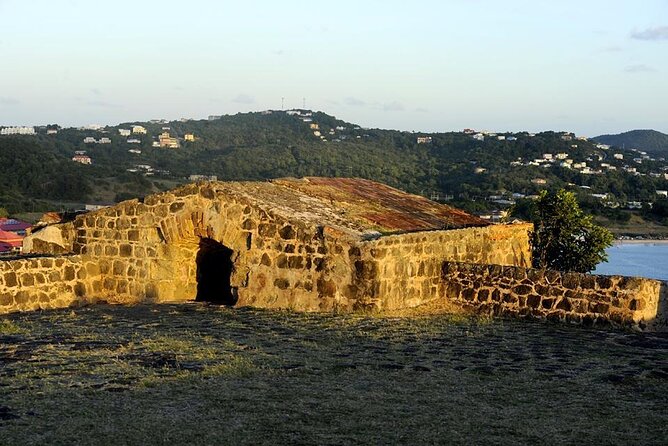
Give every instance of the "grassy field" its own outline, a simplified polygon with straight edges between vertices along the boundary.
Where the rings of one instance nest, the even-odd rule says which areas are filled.
[[[69,310],[0,316],[0,445],[59,444],[319,444],[665,444],[668,437],[668,337],[522,321],[494,320],[452,315],[404,317],[306,314],[187,305],[119,307],[100,306]]]

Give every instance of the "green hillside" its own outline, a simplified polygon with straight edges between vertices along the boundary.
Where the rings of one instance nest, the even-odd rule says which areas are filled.
[[[389,130],[365,129],[323,113],[302,111],[238,114],[217,119],[164,122],[133,122],[97,129],[61,129],[55,134],[47,134],[47,128],[38,128],[35,136],[0,136],[0,205],[14,212],[55,210],[78,206],[87,202],[112,202],[168,189],[188,181],[191,175],[217,176],[218,180],[262,180],[281,177],[323,176],[368,178],[435,199],[447,199],[457,206],[480,212],[507,207],[511,202],[544,189],[567,188],[577,191],[582,204],[615,220],[620,219],[618,210],[604,208],[604,202],[594,194],[606,194],[606,201],[622,207],[628,202],[654,202],[657,198],[656,190],[668,190],[668,164],[632,150],[606,150],[593,141],[576,139],[572,134],[545,132],[533,135],[525,132],[475,135],[459,132],[421,134]],[[160,133],[167,133],[180,147],[172,149],[156,147]],[[92,165],[84,165],[71,161],[76,151],[92,158]],[[121,135],[120,131],[131,131],[134,125],[144,126],[146,134]],[[109,144],[85,143],[84,138],[109,139]],[[430,137],[429,142],[418,143],[418,137]],[[194,135],[195,141],[185,140],[188,133]]]
[[[56,149],[56,144],[49,144],[33,137],[1,137],[0,142],[0,206],[5,207],[12,211],[27,210],[34,206],[33,198],[50,199],[72,201],[84,200],[93,191],[89,180],[94,173],[80,164],[74,163]]]
[[[663,156],[668,155],[668,135],[654,130],[634,130],[629,132],[613,135],[603,135],[593,138],[595,141],[617,147],[633,148]]]

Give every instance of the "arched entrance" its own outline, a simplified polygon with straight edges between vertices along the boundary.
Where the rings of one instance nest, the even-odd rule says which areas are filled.
[[[234,306],[238,299],[237,290],[231,286],[231,277],[234,267],[232,259],[233,250],[211,238],[201,238],[199,244],[199,250],[196,257],[197,271],[196,275],[197,279],[197,292],[196,301],[207,302],[214,304]]]

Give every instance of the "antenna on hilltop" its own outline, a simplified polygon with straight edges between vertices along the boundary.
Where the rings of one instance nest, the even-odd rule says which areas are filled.
[[[282,101],[281,104],[281,110],[284,110],[284,103],[285,97],[282,97],[281,100]]]
[[[305,111],[306,107],[306,99],[307,98],[303,97],[303,108]]]

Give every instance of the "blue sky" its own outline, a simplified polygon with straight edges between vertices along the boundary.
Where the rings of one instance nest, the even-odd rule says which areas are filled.
[[[62,125],[105,124],[159,118],[173,119],[279,108],[283,96],[287,107],[301,107],[304,97],[308,108],[325,111],[362,126],[427,131],[459,130],[465,127],[502,131],[570,130],[587,136],[650,127],[668,133],[668,0],[506,0],[369,0],[326,2],[287,0],[208,1],[0,0],[0,125],[58,123]]]

